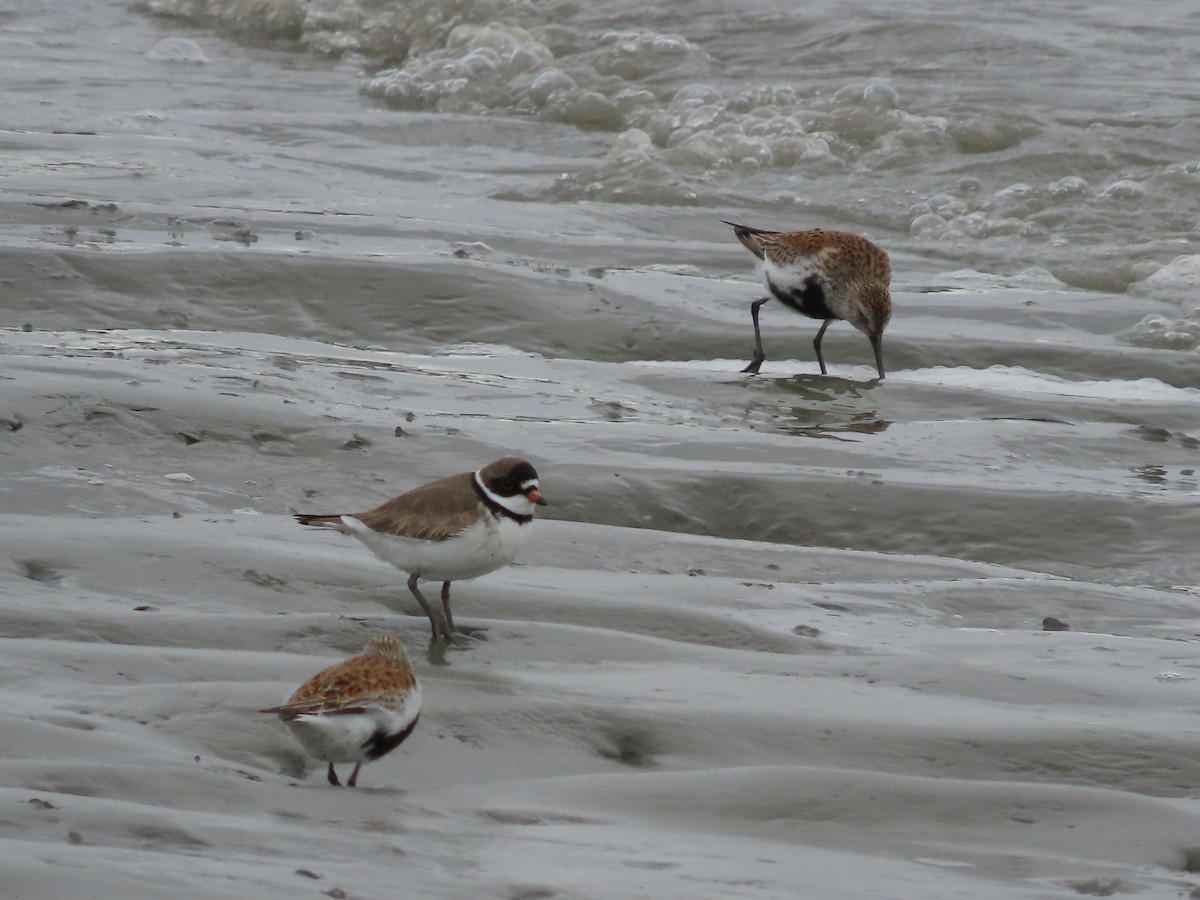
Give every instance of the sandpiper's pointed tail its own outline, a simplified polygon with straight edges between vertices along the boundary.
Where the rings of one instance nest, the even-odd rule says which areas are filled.
[[[762,260],[764,256],[763,242],[759,238],[770,237],[780,234],[779,232],[754,228],[722,219],[723,223],[733,227],[735,235],[744,246]]]
[[[342,515],[310,514],[294,514],[294,518],[302,525],[321,527],[342,527],[344,523],[342,521]]]

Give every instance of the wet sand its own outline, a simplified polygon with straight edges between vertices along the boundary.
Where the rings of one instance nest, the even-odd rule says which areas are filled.
[[[268,6],[194,3],[196,20],[153,18],[107,2],[16,13],[0,39],[11,87],[0,223],[0,720],[0,897],[847,898],[1186,897],[1200,889],[1195,701],[1200,529],[1200,386],[1190,334],[1192,220],[1194,122],[1169,107],[1187,94],[1140,48],[1162,36],[1096,7],[1087,34],[1122,34],[1122,44],[1046,53],[1040,6],[953,51],[951,76],[931,68],[961,27],[927,20],[891,30],[870,14],[775,10],[744,33],[706,6],[686,46],[664,37],[639,102],[667,106],[700,74],[713,81],[712,124],[753,125],[740,104],[791,59],[762,40],[775,25],[816,30],[809,91],[794,91],[784,119],[815,115],[836,159],[763,168],[687,158],[656,145],[644,167],[615,152],[630,135],[505,106],[478,114],[397,107],[359,96],[368,60],[318,57],[236,18]],[[514,452],[536,463],[549,501],[518,564],[455,589],[455,619],[488,628],[488,641],[436,647],[400,576],[348,538],[298,527],[289,512],[366,507],[416,485]],[[819,224],[867,233],[892,253],[896,314],[884,340],[889,378],[877,385],[866,341],[843,323],[826,334],[827,379],[810,356],[816,322],[764,306],[764,374],[741,376],[752,344],[748,307],[761,288],[722,217],[774,228]],[[401,749],[363,769],[358,790],[333,789],[275,718],[255,713],[382,631],[405,638],[426,698],[420,725]],[[1021,93],[998,102],[965,86],[953,110],[930,105],[948,79],[973,77],[980,45],[1008,66]],[[631,8],[554,7],[581,36],[561,65],[593,66],[617,45],[589,41]],[[1137,62],[1154,116],[1112,120],[1112,92]],[[896,109],[859,102],[888,97],[886,83],[863,84],[853,48],[870,45],[872,60],[897,59]],[[1087,78],[1029,107],[1027,74],[1073,66]],[[161,39],[189,39],[207,63],[165,60]],[[1195,18],[1177,2],[1170,23]]]
[[[367,501],[518,448],[540,465],[551,514],[584,517],[581,496],[608,498],[601,519],[644,508],[675,424],[614,422],[605,405],[565,389],[559,362],[531,356],[430,356],[329,348],[281,338],[143,334],[5,334],[8,429],[6,491],[3,641],[10,696],[3,715],[6,866],[12,897],[176,894],[186,896],[394,895],[398,878],[412,896],[793,896],[800,882],[822,897],[979,895],[1041,897],[1133,891],[1164,897],[1190,888],[1199,821],[1186,793],[1200,776],[1186,696],[1195,678],[1193,593],[1107,585],[967,559],[792,545],[564,520],[540,520],[520,564],[458,587],[457,618],[489,629],[489,640],[447,650],[427,645],[427,624],[395,573],[345,537],[299,529],[286,510]],[[303,678],[385,630],[408,641],[426,697],[420,726],[401,750],[364,768],[360,790],[333,790],[276,721],[253,711],[279,701]],[[674,483],[678,509],[721,509],[730,494],[701,473]],[[592,433],[593,454],[571,467],[553,463]],[[1046,614],[1069,622],[1071,631],[1043,632]],[[720,443],[725,429],[691,429]]]

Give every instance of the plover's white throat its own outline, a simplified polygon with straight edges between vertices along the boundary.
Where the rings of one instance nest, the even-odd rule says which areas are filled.
[[[419,718],[421,695],[420,686],[412,672],[402,643],[395,637],[384,635],[372,639],[361,654],[319,672],[297,689],[285,704],[260,711],[278,715],[313,757],[328,762],[327,778],[331,785],[340,786],[334,763],[356,763],[347,785],[355,787],[362,763],[380,758],[404,742],[412,732]]]
[[[834,319],[848,321],[867,336],[873,348],[879,380],[885,377],[882,353],[882,335],[890,319],[892,308],[889,287],[891,273],[889,257],[881,248],[863,237],[846,232],[813,230],[784,233],[762,230],[728,222],[742,244],[763,261],[763,279],[770,294],[752,303],[751,311],[756,340],[753,359],[743,372],[757,374],[765,357],[762,345],[759,318],[759,308],[772,297],[803,315],[824,320],[814,340],[814,346],[822,375],[827,373],[820,342],[828,326]]]
[[[539,493],[539,475],[529,462],[512,456],[495,461],[477,471],[458,474],[421,486],[364,513],[349,514],[295,515],[301,524],[334,528],[357,538],[380,559],[409,574],[407,585],[430,620],[434,640],[468,632],[455,627],[450,609],[450,582],[478,577],[513,562],[528,533],[535,507],[548,503]],[[419,580],[442,581],[442,612],[438,613],[419,590]]]

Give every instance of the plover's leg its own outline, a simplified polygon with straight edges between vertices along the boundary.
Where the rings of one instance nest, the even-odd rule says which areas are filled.
[[[762,344],[759,320],[759,311],[761,306],[771,298],[767,296],[751,303],[751,313],[755,336],[755,346],[752,360],[742,371],[743,373],[758,374],[761,365],[765,360],[765,355]]]
[[[826,330],[833,319],[825,319],[815,338],[813,343],[822,375],[827,375],[827,370],[823,358],[821,347],[821,341]]]
[[[335,771],[334,765],[331,761],[328,765],[327,775],[327,779],[330,784],[334,786],[342,786]]]
[[[873,349],[877,366],[878,376],[881,381],[885,378],[884,366],[882,356],[882,335],[868,336]]]
[[[358,762],[355,766],[350,777],[347,782],[348,787],[356,787],[357,779],[362,763]]]
[[[451,634],[460,634],[473,637],[485,637],[484,633],[487,629],[480,627],[456,627],[453,620],[450,608],[450,586],[451,582],[445,581],[442,586],[441,597],[446,621]]]
[[[439,637],[444,636],[449,639],[452,633],[431,606],[420,591],[417,584],[419,577],[419,573],[412,573],[409,578],[407,584],[410,591],[416,598],[429,619],[432,629],[432,638],[435,642]]]

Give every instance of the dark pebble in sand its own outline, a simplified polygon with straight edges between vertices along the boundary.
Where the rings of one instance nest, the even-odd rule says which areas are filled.
[[[302,876],[315,880],[319,880],[323,877],[309,870],[305,869],[297,869],[295,873]]]
[[[134,607],[134,611],[158,611],[159,608],[151,605],[142,605]]]
[[[53,804],[48,801],[43,800],[39,798],[32,798],[26,802],[31,805],[44,810],[53,809],[57,808]]]
[[[820,632],[819,628],[806,625],[798,625],[793,630],[794,633],[800,636],[815,638],[819,636]]]
[[[67,839],[70,844],[75,845],[79,845],[83,843],[83,839],[80,833],[73,830],[68,832]]]
[[[849,612],[849,608],[841,604],[833,602],[814,602],[813,605],[819,608],[834,612]]]
[[[31,323],[24,323],[22,326],[22,331],[26,333],[30,333],[33,331],[33,327]]]
[[[32,205],[45,208],[84,209],[90,205],[87,201],[76,199],[70,199],[59,202],[39,202]],[[54,133],[80,134],[80,132],[56,132]]]
[[[1166,442],[1170,439],[1171,434],[1167,429],[1143,424],[1139,426],[1135,431],[1145,440],[1157,443],[1162,443]]]
[[[1078,894],[1107,897],[1119,894],[1136,893],[1137,888],[1125,880],[1118,878],[1094,878],[1090,879],[1065,883]]]
[[[1053,616],[1048,616],[1043,619],[1042,625],[1043,631],[1065,631],[1070,630],[1069,624]]]
[[[242,574],[243,579],[253,584],[264,587],[274,589],[284,587],[287,583],[286,579],[271,575],[267,573],[262,573],[252,569],[246,569]]]
[[[334,888],[323,893],[335,900],[346,900],[347,895],[341,888]]]

